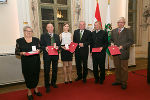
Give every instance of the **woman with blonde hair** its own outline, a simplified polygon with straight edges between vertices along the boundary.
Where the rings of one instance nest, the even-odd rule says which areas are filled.
[[[21,59],[22,71],[25,81],[27,89],[28,87],[28,92],[27,94],[28,100],[33,100],[33,98],[32,94],[31,89],[34,89],[34,94],[38,96],[42,96],[42,95],[38,90],[37,86],[39,81],[40,65],[40,54],[39,56],[40,50],[40,42],[38,38],[34,37],[32,37],[33,33],[33,31],[31,27],[27,26],[25,26],[23,30],[24,32],[24,37],[20,38],[16,40],[16,45],[15,54],[21,56]],[[27,55],[27,53],[29,54],[31,55]]]

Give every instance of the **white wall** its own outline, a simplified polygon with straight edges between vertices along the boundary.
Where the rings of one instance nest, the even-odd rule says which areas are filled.
[[[0,53],[14,53],[16,41],[16,39],[23,36],[23,33],[22,28],[27,24],[24,24],[24,22],[28,22],[28,24],[30,24],[29,7],[28,0],[8,0],[7,4],[0,4]]]
[[[18,18],[17,5],[17,1],[15,0],[8,0],[8,3],[6,4],[0,4],[0,53],[4,53],[2,52],[8,53],[6,52],[11,52],[15,44],[15,39],[19,37],[19,25]]]

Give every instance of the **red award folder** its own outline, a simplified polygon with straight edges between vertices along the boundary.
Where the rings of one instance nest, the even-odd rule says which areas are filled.
[[[70,51],[72,54],[74,52],[78,44],[78,43],[71,42],[69,46],[69,50],[67,51]]]
[[[100,46],[99,48],[92,48],[92,52],[101,52]]]
[[[38,54],[40,53],[36,52],[30,51],[32,52],[26,52],[25,55],[28,56]]]
[[[48,55],[58,55],[58,51],[53,47],[55,46],[48,46],[49,52],[48,50]]]
[[[109,50],[111,55],[116,55],[121,54],[121,53],[118,47],[116,46],[112,46],[108,47]]]

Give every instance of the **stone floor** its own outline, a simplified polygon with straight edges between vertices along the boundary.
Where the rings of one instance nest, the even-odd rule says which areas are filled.
[[[9,92],[14,91],[25,89],[26,89],[26,87],[24,83],[19,83],[15,84],[11,84],[9,85],[0,86],[0,93],[5,93]],[[142,69],[146,69],[147,67],[147,59],[136,59],[136,67],[129,67],[129,71],[138,70]],[[60,68],[58,68],[58,76],[57,85],[59,83],[63,83],[64,81],[63,71],[62,67]],[[42,69],[40,73],[40,78],[38,86],[44,86],[44,74]],[[76,77],[76,70],[75,66],[73,66],[72,77],[73,81]],[[87,79],[88,78],[93,78],[93,74],[91,70],[89,70],[88,75]],[[114,69],[112,69],[111,72],[114,73]],[[106,73],[107,75],[107,70]]]

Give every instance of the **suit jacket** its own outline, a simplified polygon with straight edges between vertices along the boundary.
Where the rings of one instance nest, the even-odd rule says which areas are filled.
[[[88,55],[89,47],[88,47],[90,43],[91,39],[91,32],[90,31],[85,29],[81,39],[80,41],[80,29],[78,29],[74,31],[73,40],[73,42],[78,43],[83,43],[83,46],[85,47],[80,47],[79,49],[79,44],[77,47],[75,53],[79,52],[80,50],[81,54],[83,54]]]
[[[51,45],[51,38],[49,34],[50,33],[43,33],[41,36],[40,40],[40,44],[43,51],[43,59],[46,60],[47,60],[47,59],[49,56],[46,50],[46,47]],[[58,35],[57,34],[53,34],[54,39],[57,46],[60,47],[60,39]],[[56,57],[54,58],[59,59],[59,56],[55,55]]]
[[[105,30],[100,30],[97,34],[96,31],[93,31],[92,34],[92,41],[90,46],[90,48],[91,46],[90,51],[92,51],[92,48],[103,47],[102,51],[101,52],[101,53],[105,53],[106,51],[107,46],[108,48],[108,36],[107,32],[103,31]]]
[[[119,58],[123,60],[125,60],[129,59],[129,50],[130,46],[134,43],[133,38],[133,34],[131,30],[126,28],[123,29],[120,33],[119,35],[118,30],[118,28],[117,28],[113,30],[112,29],[110,42],[113,43],[118,46],[123,46],[123,49],[120,49],[121,55],[119,55]]]

